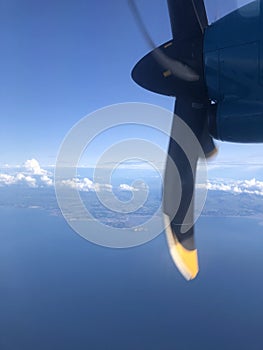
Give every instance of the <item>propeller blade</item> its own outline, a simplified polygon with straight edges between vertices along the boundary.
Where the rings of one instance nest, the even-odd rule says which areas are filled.
[[[185,41],[198,36],[202,36],[204,32],[204,29],[208,26],[208,22],[205,8],[203,0],[167,0],[170,19],[173,38],[176,41]]]
[[[194,110],[192,110],[191,105],[185,98],[177,98],[175,106],[175,112],[173,125],[172,127],[165,173],[163,206],[164,218],[166,229],[166,237],[171,256],[175,264],[184,277],[188,280],[195,278],[198,272],[198,262],[197,251],[194,242],[194,210],[193,203],[195,179],[196,168],[199,155],[197,149],[193,150],[193,157],[190,164],[189,160],[185,154],[184,150],[176,143],[176,122],[177,114],[184,120],[191,129],[199,125],[197,124],[194,126],[192,121],[195,120]],[[181,194],[181,200],[177,211],[174,217],[174,210],[175,202]],[[188,213],[188,221],[187,223],[190,227],[185,233],[183,227],[187,213]],[[180,177],[181,183],[176,179],[173,167],[174,163],[178,171]],[[190,109],[191,115],[189,113]]]
[[[203,149],[206,159],[209,159],[214,157],[218,152],[218,150],[216,146],[212,137],[210,136],[208,126],[208,122],[206,121],[204,126],[203,133],[200,140],[200,143]]]
[[[199,81],[199,75],[191,68],[179,60],[174,59],[169,57],[162,52],[159,48],[156,48],[156,46],[145,26],[142,19],[139,11],[134,0],[129,0],[128,2],[130,6],[132,12],[139,28],[146,41],[152,50],[156,60],[163,68],[163,70],[168,71],[173,75],[180,79],[190,82]]]
[[[208,158],[217,152],[213,139],[209,134],[208,123],[208,116],[210,104],[208,97],[204,73],[203,52],[204,31],[208,23],[203,0],[167,0],[173,36],[173,40],[157,48],[156,47],[143,22],[134,0],[130,0],[129,4],[139,27],[146,40],[153,50],[145,56],[137,63],[132,72],[133,79],[141,86],[151,91],[176,97],[174,122],[172,127],[165,172],[163,206],[164,219],[166,228],[166,236],[171,255],[175,264],[186,279],[194,279],[198,272],[198,257],[194,241],[194,194],[197,164],[200,158]],[[178,116],[187,124],[188,128],[178,131]]]
[[[163,208],[167,242],[172,257],[175,264],[179,270],[187,280],[195,278],[198,272],[198,257],[194,242],[194,196],[196,173],[198,159],[203,156],[201,147],[206,156],[210,153],[215,151],[215,147],[212,139],[208,133],[207,122],[207,109],[206,104],[199,101],[195,101],[192,97],[185,96],[181,96],[176,99],[174,114],[175,112],[169,145],[165,174]],[[177,130],[176,118],[180,117],[184,121],[195,135],[200,144],[200,149],[192,143],[187,134],[180,136],[185,140],[185,148],[190,149],[190,158],[186,153],[176,141],[178,136],[178,132],[183,132]],[[174,165],[176,166],[181,181],[180,183],[175,175]],[[180,196],[181,199],[179,207],[176,202]],[[176,205],[179,209],[174,213]]]
[[[181,243],[178,238],[178,234],[177,233],[179,229],[178,226],[174,225],[170,222],[170,218],[164,213],[164,224],[166,228],[166,238],[171,257],[172,257],[173,261],[178,269],[186,280],[190,280],[194,279],[197,275],[199,270],[197,249],[196,251],[193,240],[194,232],[194,227],[192,227],[191,232],[187,232],[190,238],[186,239]],[[190,247],[185,249],[185,246]]]

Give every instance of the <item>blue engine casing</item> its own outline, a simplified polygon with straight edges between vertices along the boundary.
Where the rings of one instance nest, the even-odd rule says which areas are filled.
[[[214,137],[223,141],[238,142],[263,142],[263,0],[256,0],[233,12],[214,23],[206,29],[204,41],[204,57],[205,77],[208,90],[209,98],[217,103],[212,106],[209,120],[211,133]]]

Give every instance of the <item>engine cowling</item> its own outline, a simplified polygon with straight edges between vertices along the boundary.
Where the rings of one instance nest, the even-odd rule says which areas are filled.
[[[205,32],[204,45],[204,61],[205,77],[209,100],[217,101],[211,105],[209,113],[209,130],[212,136],[220,140],[225,141],[245,143],[255,143],[263,142],[263,42],[262,38],[263,20],[263,0],[255,0],[222,18],[208,27]]]
[[[209,114],[209,130],[212,136],[218,140],[225,141],[243,143],[263,143],[263,102],[257,101],[225,101],[211,106]]]

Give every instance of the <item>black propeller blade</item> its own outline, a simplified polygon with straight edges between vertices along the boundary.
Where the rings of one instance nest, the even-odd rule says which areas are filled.
[[[165,219],[166,235],[169,249],[175,263],[180,271],[187,280],[192,279],[198,274],[198,263],[197,252],[194,242],[194,199],[196,170],[199,157],[204,156],[196,146],[189,137],[186,132],[181,136],[186,141],[182,148],[176,141],[178,136],[176,136],[177,120],[178,116],[183,116],[183,120],[192,131],[198,141],[202,138],[204,127],[206,107],[193,102],[191,97],[181,96],[176,99],[174,121],[172,127],[165,172],[164,186],[163,210]],[[174,213],[175,198],[179,195],[181,190],[181,200],[180,205],[176,213]],[[173,168],[173,163],[175,164],[180,176],[181,183],[176,183]],[[190,146],[192,148],[190,157],[185,154],[185,148]],[[180,130],[183,134],[185,130]]]
[[[194,208],[193,203],[197,163],[199,158],[205,155],[207,158],[216,152],[214,142],[208,131],[208,112],[210,105],[206,87],[203,62],[203,41],[205,29],[208,24],[205,7],[203,0],[167,0],[173,38],[170,42],[154,50],[137,63],[132,72],[133,79],[141,86],[152,91],[176,97],[173,126],[171,131],[165,175],[163,209],[166,228],[166,235],[169,249],[175,263],[186,279],[193,279],[198,272],[198,260],[194,242]],[[203,151],[193,146],[190,160],[186,157],[184,150],[176,141],[176,120],[179,116],[195,136]],[[134,1],[130,1],[134,15],[142,32],[152,48],[154,44],[143,23]],[[181,180],[181,184],[176,183],[172,163],[176,164]],[[181,190],[181,203],[174,216],[175,200]],[[191,141],[186,139],[186,143]]]

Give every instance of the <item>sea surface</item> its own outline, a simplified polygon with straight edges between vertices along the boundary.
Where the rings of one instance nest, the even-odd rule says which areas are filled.
[[[196,229],[196,242],[199,252],[200,273],[194,281],[186,282],[174,266],[168,252],[163,234],[152,241],[139,247],[127,249],[111,249],[94,245],[74,233],[61,216],[53,216],[45,210],[36,209],[0,208],[0,350],[7,350],[133,350],[207,350],[263,350],[263,226],[259,220],[250,218],[224,218],[200,217]]]

